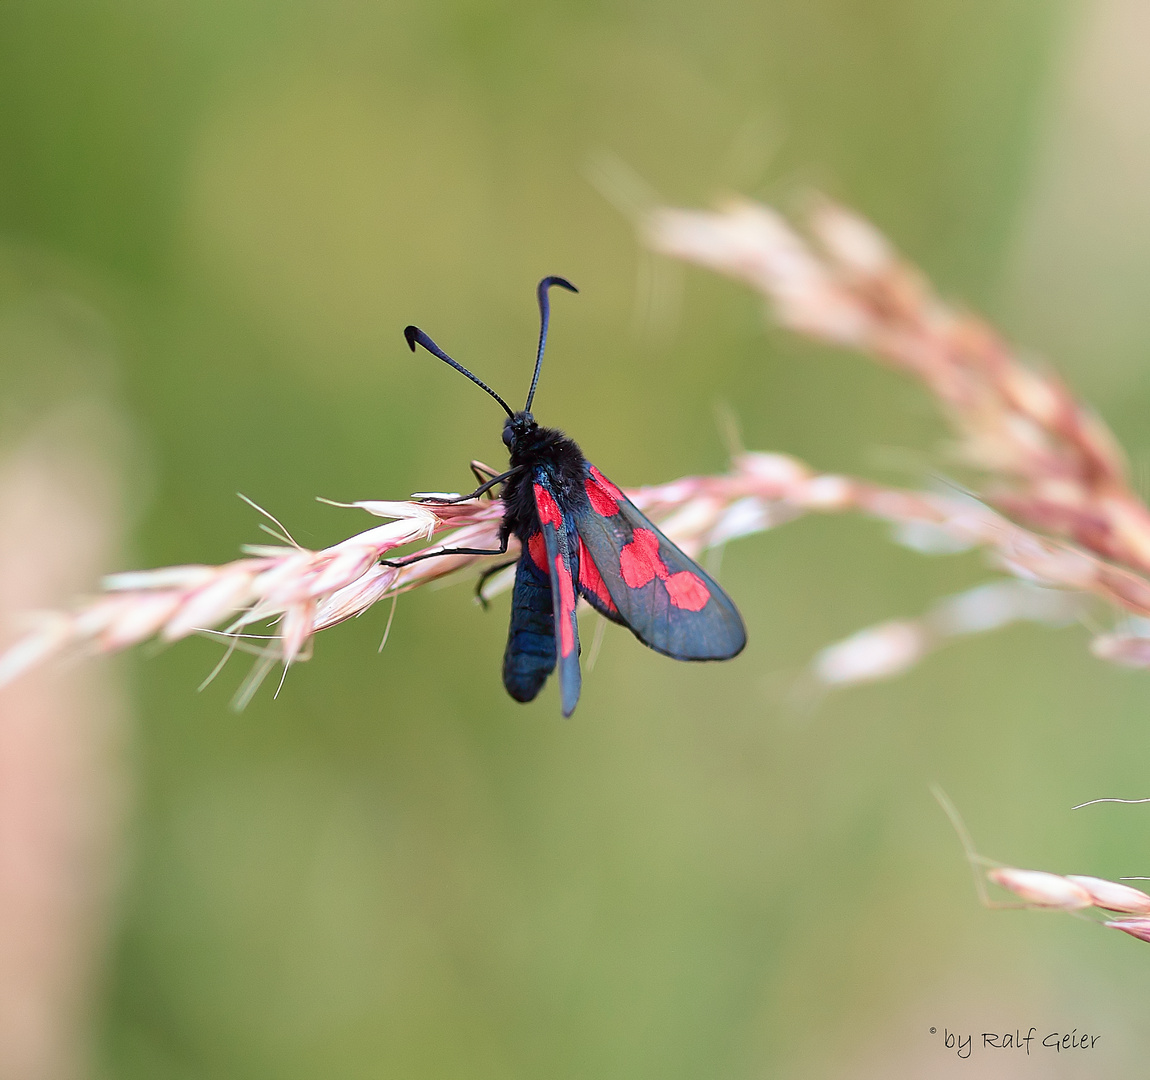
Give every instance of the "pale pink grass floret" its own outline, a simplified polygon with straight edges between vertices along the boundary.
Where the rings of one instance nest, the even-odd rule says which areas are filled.
[[[1094,906],[1105,910],[1142,915],[1150,915],[1150,896],[1141,890],[1126,885],[1088,876],[1076,875],[1068,875],[1067,879],[1085,890],[1089,895]]]
[[[1141,916],[1150,915],[1150,896],[1140,890],[1123,884],[1089,876],[1073,875],[1061,876],[1042,871],[1002,867],[987,871],[987,878],[1017,896],[1029,907],[1068,911],[1079,911],[1090,908]],[[1150,942],[1150,918],[1136,918],[1104,921],[1103,926],[1122,931],[1141,940]]]
[[[1084,887],[1067,878],[1041,871],[1013,868],[996,868],[987,872],[988,879],[1018,896],[1028,904],[1037,907],[1067,910],[1076,910],[1093,906],[1091,895]]]
[[[1106,927],[1120,930],[1143,941],[1150,942],[1150,919],[1146,918],[1129,919],[1109,921],[1104,924]]]

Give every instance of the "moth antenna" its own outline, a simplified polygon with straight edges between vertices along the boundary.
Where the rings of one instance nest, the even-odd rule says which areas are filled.
[[[564,278],[557,276],[548,276],[541,280],[537,288],[537,295],[541,318],[541,324],[535,368],[531,385],[525,406],[524,411],[530,410],[538,381],[547,337],[549,322],[549,304],[548,289],[553,286],[558,286],[574,293],[578,293],[578,289]]]
[[[467,377],[496,400],[504,409],[510,418],[515,415],[501,396],[480,379],[440,349],[432,339],[416,326],[410,325],[404,329],[404,335],[410,349],[414,353],[417,344]]]

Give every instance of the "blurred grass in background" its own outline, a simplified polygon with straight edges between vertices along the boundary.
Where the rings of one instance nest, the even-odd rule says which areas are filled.
[[[714,403],[732,403],[749,447],[796,452],[820,468],[891,474],[882,447],[935,448],[943,432],[918,390],[860,360],[815,349],[764,328],[758,300],[727,283],[689,272],[673,320],[642,319],[641,260],[630,226],[588,182],[588,160],[611,152],[672,201],[697,204],[731,189],[789,204],[816,187],[867,213],[941,285],[1049,352],[1111,420],[1138,462],[1146,450],[1149,336],[1132,282],[1150,278],[1148,228],[1115,220],[1145,189],[1150,103],[1121,83],[1129,3],[805,0],[631,5],[283,0],[151,4],[12,1],[0,12],[0,310],[6,444],[49,409],[79,396],[108,400],[135,434],[133,566],[224,560],[261,534],[238,489],[276,513],[306,546],[335,541],[364,522],[312,499],[389,498],[468,484],[467,459],[501,460],[500,411],[464,380],[404,348],[402,326],[414,321],[513,401],[526,389],[537,321],[531,288],[543,273],[568,275],[583,294],[559,299],[535,414],[569,430],[606,474],[626,486],[724,467]],[[1099,1030],[1110,1076],[1150,1050],[1137,1001],[1148,959],[1134,942],[1059,918],[978,909],[957,842],[926,791],[938,779],[962,809],[983,851],[1013,863],[1109,877],[1146,872],[1144,811],[1068,806],[1097,795],[1146,795],[1147,682],[1091,661],[1082,634],[1019,629],[950,649],[900,681],[830,697],[810,716],[788,705],[787,688],[822,644],[987,577],[976,557],[923,560],[858,520],[810,520],[730,548],[722,578],[745,612],[751,645],[730,665],[673,665],[611,627],[575,718],[561,723],[553,687],[529,708],[510,702],[498,682],[507,602],[483,614],[463,586],[402,599],[387,650],[375,655],[386,611],[321,636],[313,659],[237,717],[226,706],[243,661],[197,696],[219,648],[199,640],[130,664],[136,688],[136,804],[120,911],[97,1004],[95,1073],[124,1078],[594,1077],[941,1076],[952,1066],[927,1028]],[[1125,238],[1121,260],[1097,243],[1077,278],[1076,248],[1101,234]],[[1105,104],[1143,118],[1107,128]],[[1092,348],[1091,324],[1117,355]]]

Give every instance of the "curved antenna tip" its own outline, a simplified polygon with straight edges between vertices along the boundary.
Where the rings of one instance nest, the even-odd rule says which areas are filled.
[[[418,327],[409,324],[404,330],[404,337],[410,349],[413,353],[416,351],[416,342],[421,332]]]
[[[539,290],[545,290],[552,286],[558,286],[574,293],[578,293],[579,289],[566,279],[556,274],[543,278],[539,285]]]

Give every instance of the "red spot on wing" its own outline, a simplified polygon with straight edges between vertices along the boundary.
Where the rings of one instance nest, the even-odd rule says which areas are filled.
[[[632,589],[641,588],[655,578],[666,579],[670,574],[658,555],[658,539],[655,533],[649,529],[635,528],[632,541],[623,547],[620,552],[620,570],[625,583]]]
[[[703,581],[696,575],[688,571],[682,571],[669,576],[664,583],[672,605],[678,608],[693,611],[699,611],[705,606],[711,595]]]
[[[633,534],[633,540],[620,550],[620,570],[625,583],[632,589],[641,588],[656,578],[663,581],[673,606],[684,610],[695,611],[701,610],[710,599],[710,592],[701,578],[688,570],[671,574],[659,556],[658,550],[659,544],[657,535],[651,530],[636,528]]]
[[[592,475],[585,480],[585,489],[589,500],[594,511],[603,517],[610,517],[615,515],[620,511],[617,499],[611,490],[614,486],[605,481],[592,465],[591,470]],[[614,489],[616,494],[619,489]]]
[[[625,497],[620,489],[612,482],[603,475],[595,466],[591,465],[589,470],[594,481],[605,490],[608,495],[617,502],[623,501]]]
[[[531,559],[538,568],[545,573],[547,572],[547,561],[545,540],[542,532],[538,531],[530,536],[528,542],[528,552]]]
[[[550,524],[557,528],[562,525],[562,517],[559,509],[554,499],[549,491],[539,483],[533,484],[536,503],[540,519],[543,524]]]
[[[560,601],[559,640],[560,652],[565,657],[570,655],[574,647],[574,637],[573,624],[575,605],[575,600],[571,574],[569,569],[564,563],[562,556],[555,556],[555,571],[559,585]]]
[[[598,569],[580,537],[579,546],[580,586],[586,591],[594,594],[609,612],[616,612],[616,607],[609,594]]]

